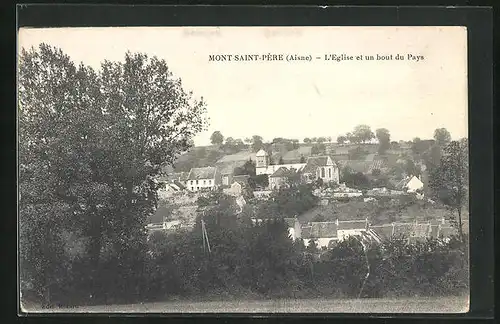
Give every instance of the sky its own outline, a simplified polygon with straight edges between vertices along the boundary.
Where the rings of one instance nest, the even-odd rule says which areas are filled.
[[[42,42],[60,48],[77,63],[81,62],[98,69],[103,60],[123,61],[127,51],[143,53],[165,59],[175,77],[182,79],[184,89],[205,100],[210,123],[208,130],[195,136],[195,145],[208,145],[212,132],[219,130],[226,137],[245,138],[260,134],[267,141],[277,137],[301,139],[308,137],[336,137],[350,131],[358,124],[367,124],[374,130],[387,127],[393,140],[410,140],[416,137],[431,139],[436,128],[447,128],[453,139],[467,137],[467,32],[465,27],[445,27],[191,27],[77,28],[21,29],[18,38],[19,48],[37,47]],[[210,61],[208,56],[220,54],[245,55],[283,54],[284,61]],[[286,56],[294,54],[311,57],[311,61],[287,61]],[[350,56],[353,60],[325,61],[325,55]],[[367,55],[392,55],[392,60],[366,60]],[[423,60],[409,59],[408,55],[423,56]],[[396,54],[403,56],[405,60],[396,60]]]

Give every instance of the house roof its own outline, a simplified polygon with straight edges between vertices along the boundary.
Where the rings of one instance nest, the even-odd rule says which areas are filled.
[[[269,177],[287,177],[292,175],[297,172],[292,169],[290,169],[290,170],[285,167],[280,167]]]
[[[419,181],[421,180],[416,177],[417,176],[410,176],[403,179],[394,185],[398,189],[404,189],[409,183],[409,182],[415,178],[416,179]]]
[[[353,220],[349,221],[339,221],[338,224],[338,229],[340,230],[359,229],[365,229],[367,224],[367,221],[365,220]]]
[[[215,178],[215,174],[217,170],[215,167],[204,167],[202,168],[192,168],[190,172],[189,173],[188,180],[208,179],[212,179]]]
[[[308,238],[336,238],[337,236],[337,224],[334,222],[312,222],[311,224],[311,228],[310,233]],[[304,236],[303,232],[302,230],[302,236]]]
[[[316,156],[312,157],[308,157],[307,162],[306,160],[306,165],[303,170],[304,173],[314,173],[318,167],[326,166],[327,165],[329,156]]]
[[[403,235],[408,237],[412,236],[425,237],[431,232],[432,228],[430,223],[419,224],[413,223],[394,223],[394,236]]]

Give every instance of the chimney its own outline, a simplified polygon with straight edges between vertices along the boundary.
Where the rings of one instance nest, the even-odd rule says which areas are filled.
[[[336,222],[336,226],[340,225],[339,224],[339,222],[337,218],[335,224]]]

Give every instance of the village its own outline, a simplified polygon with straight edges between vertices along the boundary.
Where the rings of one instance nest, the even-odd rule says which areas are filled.
[[[157,178],[160,206],[146,228],[151,233],[158,231],[172,231],[193,228],[196,217],[200,212],[196,203],[198,198],[208,192],[219,191],[232,198],[239,207],[238,214],[269,198],[272,193],[289,187],[292,182],[310,184],[317,201],[316,206],[304,213],[285,218],[290,239],[303,241],[306,247],[313,241],[318,248],[324,250],[332,248],[335,244],[352,236],[379,243],[392,237],[404,236],[411,242],[433,238],[447,239],[458,232],[450,221],[451,213],[446,207],[428,197],[429,174],[424,159],[414,159],[415,148],[428,146],[429,151],[435,140],[425,142],[418,139],[418,146],[411,142],[394,142],[381,154],[377,143],[341,143],[324,142],[328,138],[319,138],[319,144],[306,139],[304,145],[291,140],[280,139],[253,152],[252,145],[240,145],[241,151],[221,157],[211,165],[192,167],[187,171],[176,172],[171,168],[163,175]],[[262,218],[252,217],[252,223],[263,222]],[[464,217],[464,230],[467,230],[468,218]]]

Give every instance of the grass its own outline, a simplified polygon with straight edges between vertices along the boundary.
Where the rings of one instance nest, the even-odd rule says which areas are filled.
[[[223,313],[463,313],[468,311],[469,305],[469,300],[467,296],[455,297],[427,298],[398,298],[350,299],[286,299],[264,300],[241,300],[207,301],[200,302],[192,301],[177,301],[131,304],[125,305],[108,305],[74,308],[70,309],[58,308],[47,310],[43,312],[63,313],[85,312],[96,313]],[[34,309],[25,309],[29,312],[42,312],[42,311]]]

